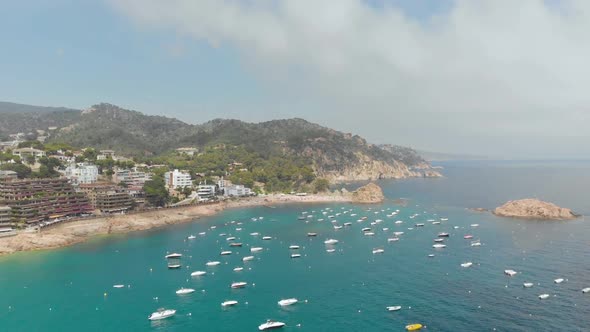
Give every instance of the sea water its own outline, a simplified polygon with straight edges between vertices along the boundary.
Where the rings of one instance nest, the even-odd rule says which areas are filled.
[[[284,331],[403,331],[407,324],[422,323],[428,331],[590,331],[590,294],[582,294],[581,289],[590,286],[590,225],[582,218],[572,221],[539,221],[506,219],[466,210],[473,207],[493,208],[507,200],[535,196],[573,209],[582,214],[589,214],[590,162],[560,163],[469,162],[444,164],[444,178],[380,182],[389,200],[379,205],[324,204],[290,205],[232,210],[193,222],[151,231],[96,238],[85,243],[61,249],[16,254],[0,258],[0,331],[256,331],[259,324],[270,318],[287,323]],[[176,309],[178,314],[166,320],[151,322],[146,318],[160,307]],[[164,255],[171,252],[183,253],[181,270],[169,270]],[[449,232],[445,250],[431,248],[439,232]],[[299,299],[299,304],[281,308],[276,301],[292,297]],[[469,234],[481,241],[482,246],[473,248],[463,236]],[[196,289],[195,293],[179,296],[174,292],[182,287]],[[234,236],[244,247],[229,247],[228,236]],[[403,231],[399,241],[387,243],[394,231]],[[244,289],[230,289],[231,282],[248,282]],[[238,300],[236,307],[222,307],[221,303],[227,300]],[[360,230],[371,226],[375,236],[365,236]],[[334,247],[323,244],[329,237],[340,241]],[[208,271],[206,276],[190,277],[191,271]],[[386,306],[402,305],[401,311],[387,312]],[[519,272],[512,278],[503,274],[506,268]],[[217,267],[206,267],[206,261],[222,261]],[[427,220],[449,218],[437,226]],[[346,222],[353,224],[338,230],[332,227]],[[263,251],[251,254],[250,247],[264,247]],[[241,257],[255,255],[254,261],[243,262]],[[314,217],[299,220],[304,210]],[[374,248],[384,248],[384,254],[372,254]],[[551,295],[545,301],[537,297],[544,292]],[[523,288],[523,282],[534,282],[533,288]],[[233,255],[219,256],[223,250],[231,250]],[[463,262],[474,262],[470,268],[460,267]],[[289,245],[300,245],[300,250],[288,250]],[[553,279],[566,278],[562,284],[554,284]],[[307,232],[318,232],[318,237],[307,237]],[[234,267],[245,267],[242,272],[233,272]],[[399,208],[399,215],[386,217]],[[198,236],[193,240],[186,239],[191,233]],[[302,258],[290,258],[296,251]],[[272,240],[262,240],[262,236],[272,236]],[[124,284],[124,288],[112,288],[116,284]],[[381,218],[381,224],[369,225]],[[417,229],[415,223],[426,223]]]

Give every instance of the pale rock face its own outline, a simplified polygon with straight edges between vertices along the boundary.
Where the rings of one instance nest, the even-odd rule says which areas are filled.
[[[552,203],[541,201],[537,199],[524,199],[518,200],[510,201],[499,207],[494,210],[493,213],[498,216],[519,218],[540,219],[560,220],[569,219],[573,219],[577,217],[570,209],[560,207]]]
[[[352,203],[381,203],[384,199],[384,195],[381,187],[374,183],[370,183],[356,190],[352,194]]]

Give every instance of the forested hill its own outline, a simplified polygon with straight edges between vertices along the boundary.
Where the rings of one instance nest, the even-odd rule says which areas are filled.
[[[161,116],[151,116],[103,103],[82,111],[58,109],[44,112],[0,112],[0,135],[23,131],[45,130],[53,125],[58,127],[49,139],[55,142],[66,143],[76,147],[93,147],[99,149],[112,149],[120,154],[139,157],[145,157],[162,155],[180,147],[196,147],[201,148],[222,144],[242,146],[265,157],[292,155],[307,160],[314,169],[317,175],[333,180],[362,180],[379,177],[388,178],[415,176],[423,175],[414,168],[425,167],[425,162],[415,151],[408,148],[391,145],[383,147],[367,143],[362,137],[337,131],[300,119],[276,120],[258,123],[249,123],[237,120],[217,119],[198,125],[191,125],[175,119]]]

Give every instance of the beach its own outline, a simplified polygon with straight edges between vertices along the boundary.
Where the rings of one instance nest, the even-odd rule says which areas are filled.
[[[279,194],[263,195],[224,201],[216,203],[186,206],[168,209],[159,209],[136,213],[112,215],[67,222],[44,229],[39,232],[20,232],[15,236],[0,238],[0,256],[17,252],[58,248],[82,242],[94,236],[102,236],[112,234],[119,234],[153,229],[169,225],[195,221],[202,217],[212,216],[228,208],[243,208],[259,206],[270,206],[283,204],[306,203],[351,202],[353,198],[349,195],[327,193],[302,196]]]

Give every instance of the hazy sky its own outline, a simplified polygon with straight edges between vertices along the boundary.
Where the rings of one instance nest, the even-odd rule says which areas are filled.
[[[590,1],[546,0],[364,0],[58,0],[21,1],[2,4],[0,18],[0,100],[36,104],[84,108],[101,100],[152,114],[165,114],[196,124],[220,116],[254,121],[290,117],[301,117],[336,129],[361,134],[373,142],[402,144],[425,150],[526,158],[563,157],[590,158]]]

